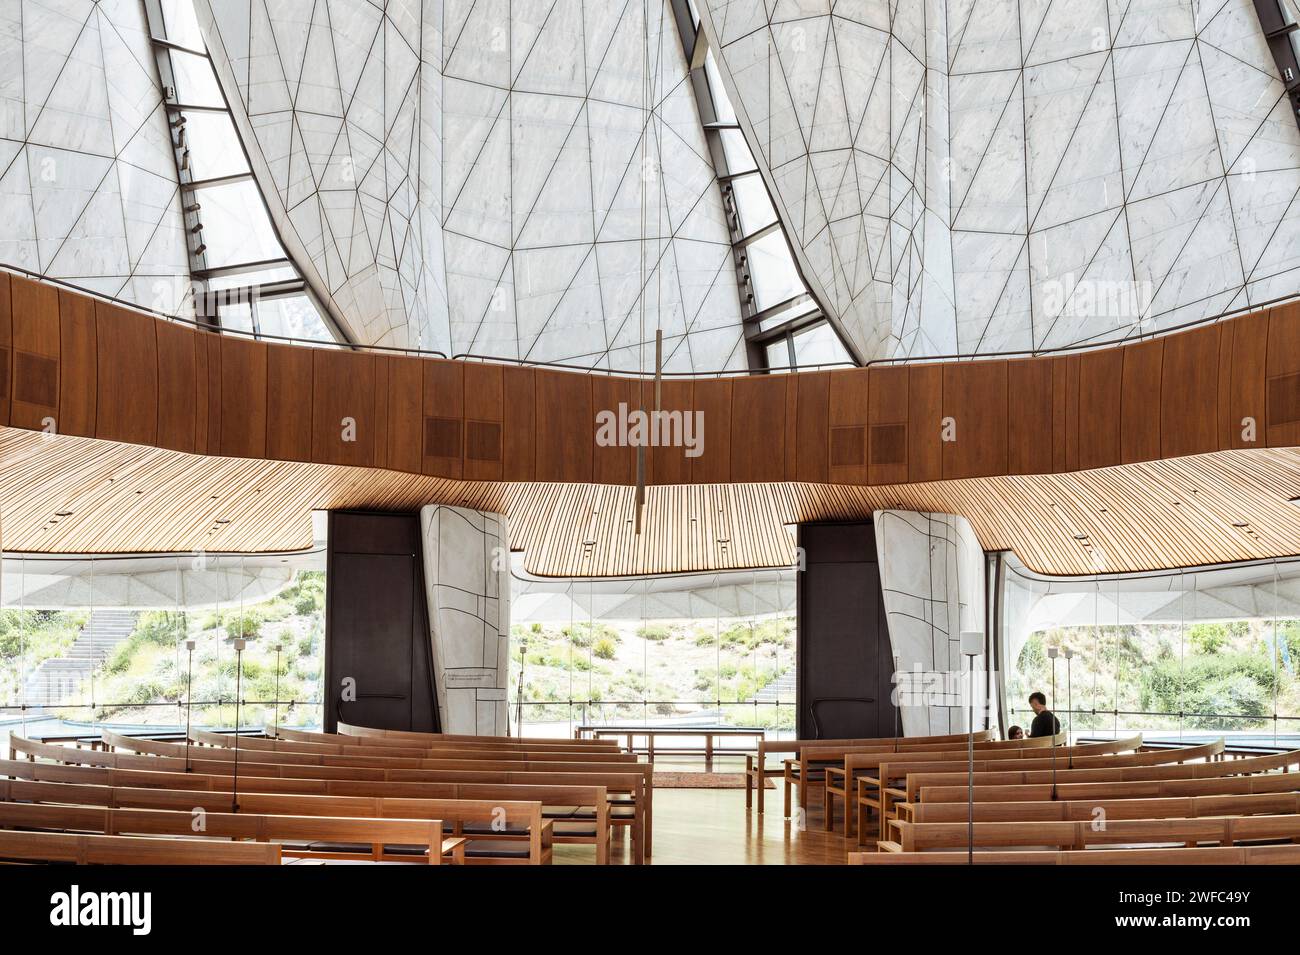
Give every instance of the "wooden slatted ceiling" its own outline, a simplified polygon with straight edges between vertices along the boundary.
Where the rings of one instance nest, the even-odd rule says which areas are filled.
[[[310,510],[324,508],[413,508],[431,502],[495,510],[509,515],[512,546],[525,552],[525,566],[536,575],[609,576],[788,565],[793,559],[793,538],[787,526],[800,521],[860,518],[886,507],[952,512],[969,517],[984,548],[1013,550],[1033,570],[1049,574],[1127,572],[1300,554],[1300,506],[1287,501],[1300,492],[1300,449],[1229,451],[1059,475],[1017,475],[874,487],[793,483],[654,485],[648,489],[644,534],[632,534],[633,488],[613,485],[469,482],[360,467],[210,457],[71,436],[47,437],[23,430],[0,427],[0,542],[7,552],[112,553],[151,551],[269,551],[301,549],[311,544]]]

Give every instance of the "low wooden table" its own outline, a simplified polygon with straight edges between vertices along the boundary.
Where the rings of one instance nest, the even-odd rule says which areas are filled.
[[[653,763],[656,750],[655,738],[659,736],[670,737],[703,737],[706,743],[704,748],[706,771],[712,771],[715,739],[730,737],[748,737],[760,741],[765,739],[766,730],[762,728],[730,726],[665,727],[645,726],[634,727],[584,724],[575,728],[575,739],[598,738],[606,736],[625,737],[627,750],[632,753],[642,751],[633,745],[635,737],[646,737],[645,750]],[[660,752],[695,753],[695,749],[665,750],[661,748]]]

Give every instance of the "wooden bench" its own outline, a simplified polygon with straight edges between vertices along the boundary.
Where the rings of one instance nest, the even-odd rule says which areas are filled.
[[[1295,865],[1300,864],[1300,845],[1272,845],[1268,846],[1153,849],[1106,849],[1055,851],[983,851],[974,853],[972,860],[977,865]],[[932,852],[849,852],[848,863],[852,865],[965,865],[969,861],[967,852],[936,851]]]
[[[584,758],[594,753],[601,762],[612,756],[620,757],[619,761],[635,762],[634,758],[613,748],[596,749],[577,747],[564,748],[494,747],[481,748],[484,744],[462,742],[423,747],[411,745],[376,744],[366,738],[352,738],[350,743],[328,742],[310,742],[267,737],[242,736],[191,729],[189,738],[195,743],[207,747],[245,751],[314,754],[334,756],[369,756],[387,758],[431,758],[443,753],[487,753],[498,757],[539,754],[545,758],[575,757]],[[148,737],[123,737],[153,742]]]
[[[576,743],[597,748],[617,748],[615,741],[595,740],[579,741],[564,737],[533,738],[529,737],[506,737],[466,734],[447,734],[373,728],[339,722],[337,726],[337,735],[343,736],[397,740],[416,744],[465,741],[478,742],[516,743],[527,746],[537,743],[570,746]]]
[[[335,844],[356,844],[359,850],[368,850],[373,861],[400,861],[439,864],[448,853],[456,863],[464,863],[464,838],[444,840],[441,820],[283,815],[210,811],[201,807],[175,809],[102,808],[98,806],[61,804],[70,794],[58,794],[57,803],[9,801],[19,792],[0,780],[0,829],[12,829],[85,832],[108,835],[178,836],[194,840],[234,839],[278,843],[284,855],[333,859],[357,858],[357,852],[346,852]],[[203,809],[200,817],[194,809]]]
[[[794,757],[783,759],[782,766],[785,817],[791,814],[791,795],[794,787],[799,786],[800,806],[806,809],[809,805],[811,787],[824,783],[824,769],[841,761],[848,752],[918,752],[950,748],[960,740],[965,741],[967,736],[953,738],[941,737],[902,738],[879,741],[830,740],[806,741],[798,749]],[[976,746],[995,745],[987,730],[976,733]]]
[[[886,821],[892,813],[898,815],[898,806],[920,796],[920,781],[943,772],[961,782],[967,781],[969,771],[966,766],[953,773],[957,767],[951,763],[902,763],[892,762],[879,765],[875,777],[868,775],[859,778],[856,799],[860,845],[863,838],[862,823],[874,809],[880,816],[880,836],[884,837]],[[1053,770],[1051,758],[1032,758],[1007,761],[975,762],[975,774],[1003,772],[1038,772],[1047,774],[1050,781],[1054,772],[1058,782],[1062,772],[1082,772],[1115,769],[1139,771],[1165,764],[1175,765],[1217,757],[1222,752],[1223,741],[1180,749],[1104,755],[1075,755],[1069,758],[1068,767]],[[891,788],[890,783],[897,779],[905,779],[904,788]]]
[[[455,799],[543,800],[545,807],[544,818],[557,824],[555,842],[595,845],[599,861],[607,859],[610,833],[626,829],[631,833],[633,861],[640,864],[648,854],[651,816],[648,799],[637,800],[647,776],[637,773],[614,773],[608,764],[594,764],[597,773],[547,773],[509,774],[506,782],[408,782],[346,778],[332,779],[318,774],[308,779],[281,776],[278,771],[301,772],[303,767],[258,763],[240,767],[239,803],[242,807],[247,792]],[[72,762],[78,768],[108,770],[116,775],[97,778],[97,782],[136,786],[233,791],[233,761],[206,762],[191,760],[189,773],[184,759],[83,750],[13,738],[17,750],[46,759]],[[86,781],[88,777],[53,770],[52,765],[17,760],[0,762],[7,774],[53,781]],[[634,802],[629,806],[611,805],[608,787],[592,783],[598,779],[628,792]],[[25,766],[44,766],[44,770],[24,770]],[[563,764],[545,763],[547,768]]]
[[[969,769],[956,761],[940,762],[906,762],[892,761],[880,763],[875,774],[858,777],[855,804],[858,823],[858,845],[865,839],[864,821],[874,810],[880,814],[880,836],[884,838],[885,824],[891,813],[899,814],[899,807],[920,798],[920,790],[927,780],[939,779],[955,784],[968,782]],[[1011,781],[1017,774],[1040,773],[1045,781],[1059,780],[1063,773],[1103,772],[1109,768],[1136,772],[1166,764],[1177,765],[1217,757],[1223,750],[1223,740],[1177,750],[1165,750],[1105,755],[1075,755],[1054,770],[1050,758],[1027,758],[1010,761],[975,761],[975,780],[998,774]],[[894,788],[889,784],[896,779],[905,779],[904,788]]]
[[[176,789],[115,785],[125,779],[101,774],[123,772],[79,767],[62,767],[72,773],[53,774],[34,769],[26,774],[37,778],[0,781],[7,799],[125,808],[191,811],[198,807],[209,813],[355,818],[378,821],[395,820],[439,821],[440,831],[450,825],[451,840],[443,840],[444,846],[467,864],[550,864],[553,842],[553,821],[543,818],[541,801],[474,797],[473,791],[456,791],[453,798],[424,798],[258,792],[239,793],[239,813],[230,813],[232,797],[218,789]],[[340,858],[357,858],[357,838],[334,838],[353,834],[339,826],[310,835],[316,852],[338,853]],[[211,778],[197,777],[198,784],[214,782]],[[65,781],[48,781],[52,774]]]
[[[532,761],[532,753],[517,753],[491,760],[479,757],[450,764],[441,761],[415,760],[421,765],[442,765],[442,771],[407,769],[404,764],[388,769],[392,761],[383,757],[359,756],[363,765],[318,767],[309,753],[306,765],[296,761],[301,754],[267,752],[230,747],[208,747],[190,750],[189,766],[196,767],[195,753],[229,763],[229,770],[202,767],[203,771],[234,772],[235,753],[239,754],[241,776],[260,775],[263,766],[276,765],[281,776],[294,772],[289,767],[302,765],[304,777],[401,782],[488,782],[466,778],[467,774],[490,770],[568,775],[570,784],[596,783],[614,794],[609,812],[618,832],[631,831],[633,860],[640,865],[651,852],[653,836],[653,767],[629,754],[616,754],[619,758],[592,762],[572,763],[555,760]],[[184,758],[184,745],[121,736],[106,732],[103,738],[111,753],[120,747],[155,755]],[[563,812],[554,812],[555,818],[573,822],[594,820],[594,808],[566,803]],[[620,781],[608,778],[617,775],[626,777]],[[440,772],[440,778],[430,777],[432,772]],[[53,758],[69,758],[56,752]],[[555,785],[555,779],[540,781]],[[570,841],[566,835],[560,842]]]
[[[162,838],[38,832],[0,831],[0,860],[87,865],[277,865],[281,863],[281,847],[273,843],[241,842],[204,842]]]
[[[746,755],[746,808],[752,808],[754,790],[758,792],[758,812],[764,812],[765,796],[765,781],[770,778],[784,777],[787,773],[783,763],[771,767],[767,761],[768,756],[775,754],[799,754],[805,746],[887,746],[908,742],[908,738],[890,737],[810,740],[759,740],[756,753]],[[967,739],[966,733],[948,736],[920,737],[911,738],[911,742],[922,746],[928,742],[942,743]],[[790,817],[790,788],[786,785],[785,816]],[[978,740],[987,740],[991,735],[989,731],[981,731],[975,735]],[[806,800],[801,798],[801,804],[806,806]]]
[[[446,736],[433,736],[427,739],[412,739],[384,736],[335,734],[278,727],[265,729],[265,737],[289,741],[331,743],[349,747],[360,746],[426,749],[443,747],[517,749],[521,748],[540,751],[555,749],[564,751],[576,749],[605,751],[618,749],[617,740],[576,740],[564,738],[521,738]]]
[[[880,772],[883,765],[912,766],[939,769],[969,760],[969,750],[952,749],[935,751],[879,752],[850,751],[839,754],[840,766],[828,765],[825,770],[823,793],[826,831],[832,831],[834,821],[834,797],[838,794],[845,802],[846,827],[851,827],[852,815],[848,810],[850,789],[846,780],[857,780],[859,773]],[[1021,741],[1001,741],[997,749],[988,743],[984,749],[975,749],[975,765],[981,768],[1002,763],[1020,765],[1030,762],[1063,763],[1070,758],[1078,759],[1092,753],[1111,753],[1116,746],[1133,746],[1141,742],[1139,737],[1135,740],[1086,745],[1082,747],[1058,747],[1054,750],[1044,745],[1016,746]],[[874,786],[876,777],[864,774],[863,778]],[[807,754],[815,758],[820,751],[808,750]]]
[[[1032,821],[956,823],[894,823],[901,841],[880,841],[879,851],[917,852],[933,849],[943,850],[967,846],[972,838],[974,847],[1048,847],[1067,850],[1106,845],[1146,846],[1163,843],[1178,843],[1191,848],[1204,841],[1230,847],[1238,842],[1293,840],[1300,839],[1300,814],[1225,816],[1192,818],[1108,819],[1103,827],[1091,821]]]
[[[1193,818],[1207,816],[1300,813],[1300,777],[1293,777],[1291,788],[1282,792],[1249,794],[1062,801],[980,802],[974,804],[975,822],[1040,821],[1094,821],[1098,819]],[[971,807],[964,803],[917,803],[911,809],[909,823],[967,823]],[[892,839],[899,819],[891,819],[888,825]]]

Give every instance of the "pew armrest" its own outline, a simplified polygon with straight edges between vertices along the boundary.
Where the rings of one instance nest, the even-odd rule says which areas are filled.
[[[450,856],[453,864],[459,865],[463,865],[465,861],[465,848],[469,840],[464,837],[450,837],[443,839],[441,849],[443,858]]]

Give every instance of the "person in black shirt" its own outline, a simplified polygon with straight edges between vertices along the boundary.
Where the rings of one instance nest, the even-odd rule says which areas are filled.
[[[1045,694],[1040,691],[1036,691],[1029,696],[1028,701],[1031,708],[1035,714],[1028,733],[1029,737],[1055,736],[1060,733],[1060,722],[1048,708]]]

